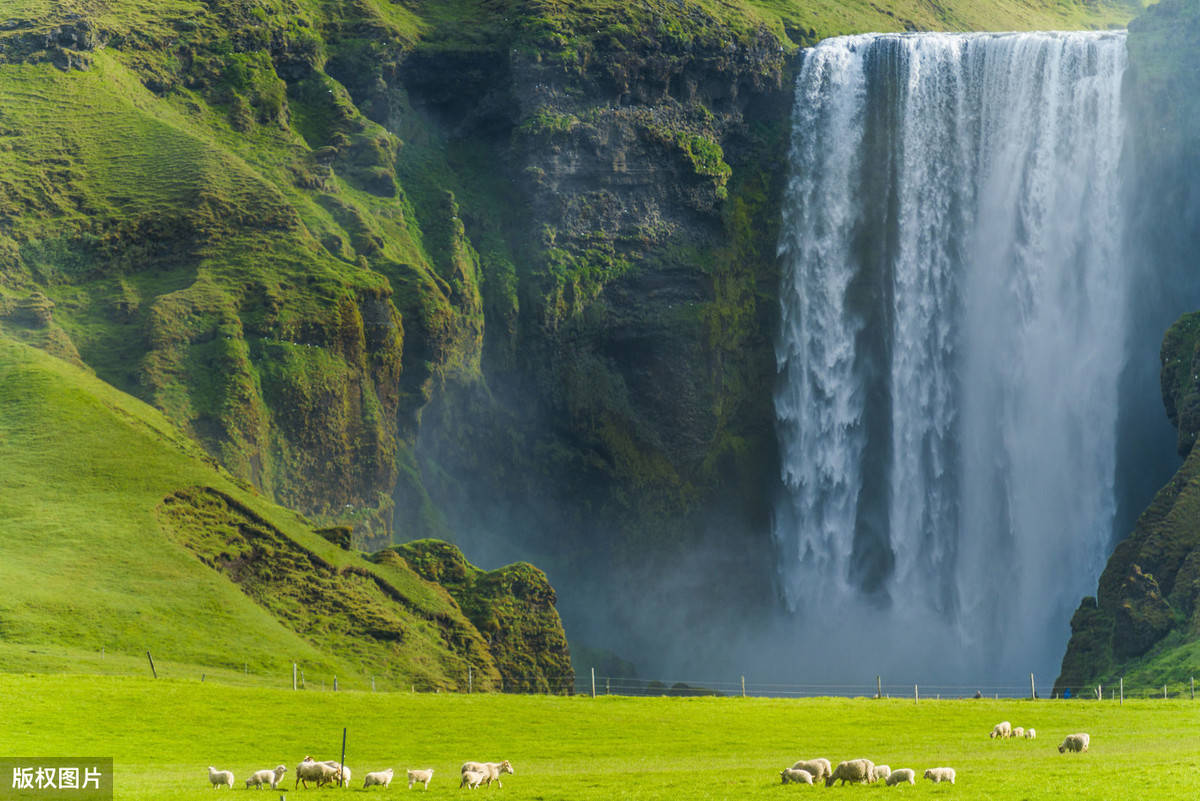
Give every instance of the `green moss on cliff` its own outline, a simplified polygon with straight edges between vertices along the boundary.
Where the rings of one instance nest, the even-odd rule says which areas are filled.
[[[556,596],[544,573],[528,563],[517,563],[488,573],[470,565],[455,546],[435,540],[419,540],[375,554],[374,560],[386,565],[399,556],[419,575],[446,588],[467,616],[487,640],[489,650],[502,677],[504,690],[518,692],[563,692],[572,685],[573,677],[567,643],[555,608]]]
[[[1190,451],[1200,430],[1200,312],[1183,317],[1168,330],[1163,342],[1161,383],[1163,399],[1168,418],[1178,431],[1177,446],[1180,456],[1185,458]]]
[[[1191,447],[1181,468],[1140,517],[1132,533],[1116,547],[1100,579],[1098,597],[1085,599],[1072,621],[1072,633],[1055,690],[1069,687],[1075,692],[1098,681],[1107,682],[1124,674],[1135,674],[1156,684],[1184,680],[1193,669],[1175,651],[1200,636],[1200,487],[1200,450]],[[1192,362],[1195,357],[1197,315],[1187,315],[1171,328],[1164,340],[1162,355],[1164,400],[1169,409],[1180,409],[1180,401],[1195,392]],[[1187,419],[1176,411],[1175,420]],[[1185,435],[1180,431],[1181,451]]]

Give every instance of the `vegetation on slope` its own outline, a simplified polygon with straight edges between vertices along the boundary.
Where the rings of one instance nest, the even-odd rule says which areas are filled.
[[[402,562],[378,566],[327,541],[304,518],[270,503],[219,467],[160,413],[59,359],[0,335],[0,553],[0,638],[4,664],[23,669],[106,670],[94,660],[99,653],[129,669],[128,657],[150,650],[157,659],[195,672],[219,670],[272,675],[282,683],[296,661],[314,680],[339,676],[344,686],[364,687],[376,674],[386,687],[465,688],[470,668],[476,689],[499,688],[503,677],[483,638],[443,588],[420,578]],[[539,617],[545,640],[562,639],[561,624],[549,611]]]

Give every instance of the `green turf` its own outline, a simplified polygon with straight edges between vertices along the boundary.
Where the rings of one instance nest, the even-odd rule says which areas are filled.
[[[357,794],[365,772],[393,767],[399,776],[390,789],[369,791],[391,797],[408,791],[402,777],[406,767],[435,768],[428,798],[459,798],[458,767],[464,760],[511,761],[516,773],[503,777],[504,786],[479,791],[517,801],[644,799],[769,799],[830,792],[857,797],[896,793],[909,797],[975,799],[1189,799],[1200,793],[1200,703],[1187,701],[1090,702],[1080,701],[873,701],[865,699],[615,698],[348,692],[320,694],[182,681],[82,676],[0,676],[0,697],[5,698],[5,725],[0,731],[0,754],[114,757],[117,799],[211,799],[206,767],[232,770],[241,787],[248,773],[282,763],[290,768],[285,784],[291,797],[328,796],[333,790],[292,790],[294,765],[307,753],[319,759],[337,758],[343,726],[348,729],[346,763],[354,772]],[[840,786],[833,790],[779,785],[778,770],[798,759],[818,756],[838,760],[863,757],[898,768],[954,767],[958,777],[954,786],[919,781],[914,787]],[[990,741],[988,733],[1001,718],[1038,730],[1037,740]],[[1085,754],[1059,754],[1056,747],[1064,735],[1080,730],[1091,734],[1091,749]]]
[[[298,661],[312,683],[339,678],[346,687],[368,687],[374,674],[383,686],[455,686],[466,681],[468,654],[481,684],[499,680],[482,640],[442,588],[419,579],[403,562],[377,566],[320,538],[301,516],[269,503],[222,471],[158,412],[67,363],[0,335],[0,606],[0,670],[80,670],[90,672],[145,671],[144,652],[150,649],[169,675],[197,677],[206,672],[244,681],[290,682],[290,663]],[[278,576],[260,565],[243,589],[200,560],[229,558],[218,545],[211,555],[193,541],[170,535],[188,525],[220,533],[222,525],[260,530],[281,561]],[[338,636],[332,637],[286,610],[300,604],[341,609]],[[195,487],[209,487],[246,510],[241,517],[203,505]],[[320,564],[323,570],[297,574],[282,570],[285,559]],[[258,604],[254,594],[266,591],[273,604]],[[187,502],[169,505],[164,500],[181,493]],[[388,636],[363,635],[382,625]]]

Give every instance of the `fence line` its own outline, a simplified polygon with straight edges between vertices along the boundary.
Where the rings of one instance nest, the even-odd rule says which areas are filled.
[[[462,688],[445,688],[417,680],[371,674],[351,678],[350,690],[390,692],[498,692],[508,694],[545,694],[594,696],[663,696],[686,697],[708,696],[796,698],[819,697],[846,697],[908,699],[916,702],[943,699],[1058,699],[1058,692],[1039,691],[1035,675],[1013,680],[986,680],[979,683],[924,683],[917,681],[894,682],[877,675],[856,683],[757,681],[752,675],[739,675],[721,679],[644,679],[626,676],[606,676],[590,666],[568,674],[510,674],[494,679],[481,674],[469,663],[464,665]],[[156,663],[148,649],[141,667],[155,677],[164,675],[176,678],[215,679],[220,683],[241,684],[242,680],[305,691],[337,691],[347,690],[345,676],[315,674],[310,683],[299,662],[289,662],[280,670],[262,668],[252,672],[245,660],[240,671],[230,665],[217,667],[218,673],[201,672],[201,666]],[[1079,701],[1113,701],[1120,703],[1128,699],[1195,700],[1195,677],[1143,686],[1131,685],[1121,676],[1110,678],[1107,684],[1072,680],[1055,681],[1055,686],[1071,688],[1061,696]],[[102,647],[101,658],[108,656]]]

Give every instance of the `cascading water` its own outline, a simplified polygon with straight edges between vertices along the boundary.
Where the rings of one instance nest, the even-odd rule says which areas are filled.
[[[1058,670],[1072,609],[1096,585],[1113,531],[1118,381],[1127,343],[1118,171],[1122,140],[1120,87],[1125,64],[1124,33],[1083,33],[868,35],[827,40],[807,53],[797,83],[791,166],[780,249],[784,264],[776,401],[784,490],[774,521],[783,596],[803,627],[828,641],[812,666],[841,670],[870,652],[869,670],[913,671],[928,677],[995,679],[1036,671],[1049,680]]]

